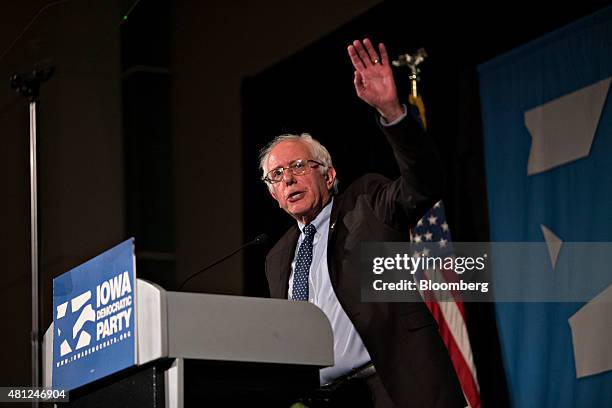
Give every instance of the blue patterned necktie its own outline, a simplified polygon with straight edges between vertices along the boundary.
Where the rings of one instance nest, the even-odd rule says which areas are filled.
[[[313,252],[313,241],[316,229],[311,223],[303,228],[303,230],[305,237],[300,246],[298,252],[295,265],[293,282],[292,299],[295,300],[308,301],[309,297],[309,270],[312,262]]]

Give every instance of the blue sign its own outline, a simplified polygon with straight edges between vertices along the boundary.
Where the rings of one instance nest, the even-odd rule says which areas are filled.
[[[135,288],[136,284],[134,248],[134,239],[129,239],[81,265],[53,279],[53,321],[54,325],[52,385],[57,388],[74,389],[81,386],[136,364]]]

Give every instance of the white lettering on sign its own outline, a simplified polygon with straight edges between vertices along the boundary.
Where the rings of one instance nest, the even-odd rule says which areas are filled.
[[[128,329],[130,324],[130,319],[132,310],[131,308],[125,310],[102,321],[98,322],[96,326],[97,340],[103,339],[109,336],[116,334],[124,329]]]
[[[127,293],[131,293],[131,285],[128,272],[126,271],[104,282],[96,287],[97,297],[97,308],[108,303],[126,295]]]

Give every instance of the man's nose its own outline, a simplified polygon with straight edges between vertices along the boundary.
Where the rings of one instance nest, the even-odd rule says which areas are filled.
[[[293,184],[295,181],[295,177],[292,172],[288,169],[286,169],[283,171],[282,178],[283,182],[289,185]]]

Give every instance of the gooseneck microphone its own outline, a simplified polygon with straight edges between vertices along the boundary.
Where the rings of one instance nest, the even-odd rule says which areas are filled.
[[[220,263],[229,258],[238,252],[248,247],[258,245],[264,245],[269,241],[269,237],[265,234],[261,234],[251,241],[244,244],[235,250],[223,257],[208,265],[196,272],[192,274],[183,281],[179,286],[177,290],[181,290],[190,280],[202,273],[208,270],[214,266]]]

